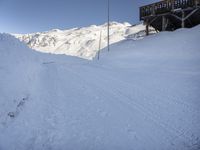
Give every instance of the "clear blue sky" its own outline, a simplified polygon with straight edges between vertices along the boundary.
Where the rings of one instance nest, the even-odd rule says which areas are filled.
[[[45,31],[56,28],[63,29],[68,29],[74,27],[81,27],[90,25],[95,24],[104,24],[107,20],[107,0],[0,0],[0,32],[15,33],[28,33],[40,31]],[[110,0],[111,6],[111,20],[121,22],[129,22],[132,24],[139,22],[139,6],[140,6],[154,2],[159,0]]]

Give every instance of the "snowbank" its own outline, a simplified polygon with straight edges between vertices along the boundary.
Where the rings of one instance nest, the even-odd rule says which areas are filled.
[[[0,150],[13,150],[17,149],[24,150],[31,149],[38,150],[42,149],[77,150],[142,150],[146,149],[151,150],[196,150],[200,148],[200,103],[199,98],[200,84],[200,50],[199,48],[200,26],[190,29],[182,29],[175,32],[165,32],[150,36],[138,41],[131,40],[127,40],[114,44],[109,53],[105,50],[101,53],[100,61],[89,61],[73,57],[45,54],[36,52],[28,48],[12,37],[7,35],[0,35],[0,134]]]

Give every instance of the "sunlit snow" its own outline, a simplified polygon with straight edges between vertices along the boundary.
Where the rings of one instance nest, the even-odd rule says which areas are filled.
[[[103,49],[98,62],[95,57],[93,61],[64,55],[56,55],[41,53],[30,49],[12,36],[4,34],[0,34],[0,150],[110,150],[196,150],[200,149],[200,60],[200,50],[199,46],[200,32],[200,25],[192,29],[183,29],[173,32],[164,32],[152,35],[141,40],[134,40],[129,38],[112,45],[109,53]],[[48,34],[56,35],[64,31],[55,30]],[[77,40],[72,38],[72,43]],[[96,34],[99,36],[99,29]],[[94,26],[90,28],[99,28]],[[64,43],[61,39],[60,43]]]

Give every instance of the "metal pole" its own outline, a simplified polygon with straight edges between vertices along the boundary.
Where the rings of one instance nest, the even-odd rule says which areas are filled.
[[[99,46],[98,57],[98,61],[100,59],[100,55],[101,45],[101,41],[102,31],[100,31],[100,33]]]
[[[109,52],[110,50],[110,0],[108,0],[108,13],[107,11],[108,15],[108,19],[107,32],[108,36],[107,34],[108,38],[106,39],[108,39],[107,43],[108,49]]]

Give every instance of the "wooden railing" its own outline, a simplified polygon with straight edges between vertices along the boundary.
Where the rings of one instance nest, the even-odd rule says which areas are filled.
[[[140,20],[142,20],[145,18],[143,17],[154,16],[160,14],[161,14],[165,13],[170,12],[177,9],[183,9],[191,7],[199,6],[200,4],[200,0],[164,0],[162,1],[148,5],[140,7]]]

